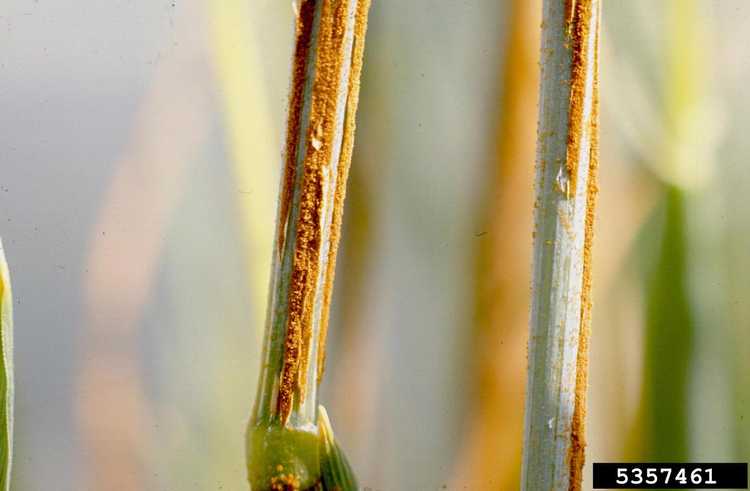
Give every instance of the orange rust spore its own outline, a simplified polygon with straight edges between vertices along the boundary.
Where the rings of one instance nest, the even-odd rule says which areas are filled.
[[[591,268],[596,200],[598,192],[597,176],[599,153],[598,131],[599,103],[599,55],[598,18],[593,20],[592,28],[597,29],[594,50],[594,78],[592,99],[592,112],[590,124],[590,146],[589,170],[587,186],[585,228],[584,234],[583,263],[579,344],[577,358],[575,398],[571,435],[569,491],[580,491],[582,484],[582,473],[585,457],[585,430],[586,396],[588,369],[588,353],[591,317]]]
[[[294,182],[296,178],[296,164],[298,153],[299,132],[302,124],[301,117],[304,100],[304,92],[315,11],[315,1],[302,1],[296,21],[296,37],[292,72],[293,70],[286,142],[286,158],[280,198],[277,237],[278,254],[282,254],[285,247],[286,233],[294,191]],[[301,337],[299,319],[303,303],[304,281],[300,281],[300,274],[296,271],[292,278],[289,295],[290,321],[294,312],[294,322],[288,322],[285,340],[284,361],[279,391],[278,408],[283,421],[287,419],[291,408],[294,379],[291,375],[299,364],[299,341]]]
[[[324,370],[326,350],[325,350],[336,261],[341,228],[348,175],[353,153],[354,138],[356,127],[356,114],[358,103],[367,24],[367,16],[370,5],[370,0],[359,0],[356,14],[351,68],[348,89],[348,94],[341,154],[338,171],[337,187],[335,191],[335,201],[330,236],[330,245],[324,289],[323,308],[319,339],[317,383],[320,383]]]
[[[282,474],[275,476],[271,479],[271,491],[300,491],[300,481],[298,477],[291,473],[288,474]]]
[[[293,196],[294,183],[296,172],[296,164],[298,153],[298,137],[301,125],[301,117],[307,68],[307,62],[313,28],[314,10],[314,1],[304,1],[299,9],[296,22],[295,35],[295,48],[292,65],[292,79],[289,102],[285,155],[285,161],[279,207],[279,214],[277,227],[277,253],[282,254],[285,244],[286,233],[289,213]]]
[[[572,53],[571,58],[569,115],[567,146],[566,167],[570,182],[568,189],[568,197],[572,196],[576,191],[577,178],[581,139],[583,131],[583,117],[587,63],[587,51],[586,46],[589,33],[592,4],[593,0],[567,0],[566,7],[570,9],[568,15],[572,15],[571,23],[566,24],[566,30],[569,34]]]
[[[576,0],[565,0],[565,31],[569,37],[572,31],[572,27],[574,24],[576,5]]]
[[[306,149],[301,178],[299,212],[296,225],[296,238],[288,297],[288,314],[284,347],[284,360],[279,388],[278,409],[282,423],[288,420],[297,392],[297,401],[301,401],[305,395],[312,340],[314,307],[320,263],[320,251],[323,240],[331,240],[329,231],[322,230],[322,214],[326,174],[325,169],[330,167],[335,137],[338,95],[343,64],[346,57],[346,41],[349,1],[318,0],[323,1],[316,49],[315,74],[311,99],[309,133],[304,140]],[[311,31],[316,0],[304,0],[300,9],[297,41],[304,40],[306,31]],[[340,226],[340,208],[343,204],[343,184],[339,183],[336,190],[336,199],[333,212]],[[341,158],[339,165],[348,168],[351,151]],[[290,110],[299,117],[303,101],[301,96],[296,102],[300,107]],[[299,47],[295,51],[295,59],[300,52],[307,55],[310,51]],[[294,66],[305,65],[305,61],[295,60]],[[332,280],[332,273],[326,272],[327,282]],[[289,138],[295,137],[290,128]],[[292,175],[292,188],[296,178]],[[297,121],[297,133],[301,126]],[[338,233],[333,241],[338,242]],[[358,0],[359,5],[366,0]],[[300,83],[304,84],[304,74]],[[330,247],[335,251],[335,244]],[[290,124],[294,122],[290,116]]]
[[[315,74],[310,114],[310,128],[311,134],[304,141],[307,148],[301,176],[300,208],[296,225],[296,239],[288,298],[288,313],[284,351],[284,360],[279,390],[278,405],[281,421],[286,422],[291,412],[295,391],[304,385],[303,369],[306,352],[310,349],[305,346],[310,337],[312,312],[317,274],[321,235],[321,208],[323,196],[322,167],[330,157],[336,93],[336,68],[340,63],[341,55],[336,52],[333,36],[342,31],[333,24],[331,2],[324,2],[317,43]],[[315,0],[307,0],[302,3],[299,19],[303,22],[302,11],[308,9],[314,14]],[[311,30],[313,17],[309,16],[310,28],[303,24],[301,31]],[[318,150],[312,147],[312,136],[318,138]]]
[[[307,172],[313,177],[309,185],[315,187],[315,200],[308,208],[315,213],[314,224],[318,240],[305,262],[309,275],[307,283],[308,296],[304,304],[302,324],[301,355],[299,365],[296,372],[296,383],[301,401],[305,396],[312,338],[314,301],[320,264],[320,238],[329,236],[321,229],[323,218],[321,209],[323,197],[322,169],[330,164],[333,149],[337,104],[341,70],[345,56],[345,44],[348,2],[336,2],[324,1],[321,16],[316,67],[316,78],[312,97],[310,146],[305,164],[305,181],[303,181],[303,191],[308,188]],[[303,202],[300,215],[300,227],[307,207]]]

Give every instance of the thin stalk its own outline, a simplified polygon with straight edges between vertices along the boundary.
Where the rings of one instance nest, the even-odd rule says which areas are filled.
[[[285,168],[283,172],[275,246],[273,252],[270,292],[259,388],[247,435],[248,475],[252,489],[307,489],[320,484],[322,460],[327,448],[319,445],[318,386],[323,369],[326,331],[348,170],[351,158],[369,0],[302,0],[296,8],[296,37],[288,125]]]
[[[533,254],[532,294],[524,449],[521,488],[525,490],[580,490],[585,443],[584,434],[591,274],[590,270],[598,151],[598,57],[600,0],[544,0],[542,27],[540,107],[538,132],[534,245]]]

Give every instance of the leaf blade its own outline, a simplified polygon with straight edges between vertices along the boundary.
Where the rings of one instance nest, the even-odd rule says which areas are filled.
[[[10,487],[10,476],[12,461],[13,422],[13,401],[14,397],[13,374],[13,325],[12,298],[9,272],[2,244],[0,240],[0,349],[2,356],[0,356],[0,397],[2,401],[0,405],[0,490],[9,491]]]
[[[356,477],[345,455],[335,439],[329,417],[324,407],[320,404],[319,409],[318,417],[320,432],[321,477],[324,491],[357,491],[358,485]]]

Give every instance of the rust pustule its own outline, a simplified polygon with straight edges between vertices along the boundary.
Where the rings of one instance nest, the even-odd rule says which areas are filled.
[[[315,2],[311,1],[304,1],[298,11],[296,16],[295,37],[295,49],[292,64],[292,78],[289,101],[285,154],[285,161],[279,205],[279,213],[277,227],[277,254],[282,255],[285,245],[285,241],[296,173],[296,165],[298,154],[298,137],[302,122],[301,115],[303,106],[304,90],[308,65],[308,58],[313,28]]]
[[[325,366],[326,342],[331,300],[332,295],[337,252],[339,243],[348,175],[353,153],[354,138],[356,127],[356,114],[358,103],[367,24],[367,14],[370,7],[370,0],[360,0],[357,7],[352,54],[352,61],[348,87],[348,94],[341,154],[339,163],[337,184],[335,192],[335,200],[330,235],[330,246],[324,287],[323,308],[319,339],[317,383],[320,383]]]
[[[587,66],[588,59],[587,46],[589,35],[589,30],[596,27],[591,25],[592,0],[566,0],[566,14],[570,16],[570,20],[566,22],[566,30],[571,52],[571,62],[569,108],[569,117],[566,159],[566,168],[570,182],[567,194],[569,198],[575,194],[576,189],[581,140],[584,129],[584,106]]]
[[[590,134],[589,167],[586,195],[586,209],[583,254],[583,263],[579,341],[577,357],[574,409],[571,430],[571,442],[569,459],[570,465],[569,490],[580,491],[583,477],[582,473],[585,457],[585,432],[586,396],[588,373],[588,357],[592,302],[591,297],[591,270],[595,212],[598,189],[597,178],[599,154],[598,128],[599,108],[599,56],[598,15],[592,22],[591,28],[597,30],[594,45],[593,81],[592,100],[592,112],[589,127]]]
[[[569,37],[571,34],[572,26],[574,25],[574,21],[576,8],[577,0],[565,0],[565,19],[566,27],[565,31]]]
[[[336,155],[334,147],[337,131],[342,131],[337,116],[340,101],[339,94],[345,62],[360,67],[362,54],[361,49],[351,54],[354,61],[350,62],[347,32],[351,32],[350,10],[353,1],[307,0],[302,2],[298,23],[298,43],[305,38],[304,32],[311,31],[316,5],[320,7],[319,24],[315,48],[315,72],[310,104],[308,131],[304,139],[298,138],[301,125],[291,114],[301,115],[304,94],[296,101],[297,107],[290,110],[290,132],[288,146],[295,146],[293,154],[302,150],[296,147],[300,141],[305,145],[301,176],[291,175],[292,190],[297,179],[301,179],[299,186],[299,206],[295,227],[296,235],[288,294],[288,307],[282,372],[279,385],[278,410],[281,420],[286,423],[294,405],[304,399],[313,341],[313,327],[318,281],[321,270],[321,246],[328,240],[329,252],[322,295],[329,296],[340,226],[346,177],[351,157],[351,148],[353,137],[353,122],[344,124],[344,150],[339,157],[336,173],[338,177],[334,194],[332,229],[325,230],[323,214],[333,176],[331,159]],[[352,92],[359,87],[359,69],[356,69],[356,82],[346,81],[348,105],[353,121],[357,95]],[[298,47],[295,51],[295,58],[302,52],[307,58],[311,47]],[[327,321],[328,302],[324,302],[323,323]],[[368,1],[358,0],[357,9],[364,8]],[[294,64],[302,66],[309,62],[295,59]],[[293,191],[289,191],[286,203],[291,203]],[[291,129],[293,123],[297,125],[295,134]],[[305,84],[303,71],[301,85]],[[298,87],[293,85],[293,93]]]

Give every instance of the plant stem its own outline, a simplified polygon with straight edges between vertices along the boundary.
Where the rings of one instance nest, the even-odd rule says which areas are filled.
[[[323,368],[325,339],[347,176],[352,154],[355,120],[369,0],[302,0],[297,7],[296,38],[288,125],[285,168],[283,172],[275,246],[273,252],[270,294],[259,388],[248,431],[248,472],[253,489],[265,489],[278,485],[308,488],[319,478],[319,457],[311,439],[318,436],[317,389]]]
[[[534,246],[525,433],[521,488],[525,490],[578,490],[581,486],[584,451],[584,431],[588,336],[590,313],[590,269],[596,187],[598,98],[598,57],[600,0],[544,0],[542,27],[540,107],[538,131]]]

